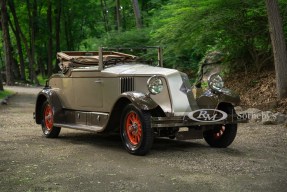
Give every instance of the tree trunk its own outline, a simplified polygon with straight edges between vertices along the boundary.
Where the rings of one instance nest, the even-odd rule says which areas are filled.
[[[27,56],[29,61],[29,72],[31,81],[33,81],[34,78],[32,77],[35,77],[35,73],[33,65],[33,59],[32,57],[30,48],[28,44],[28,41],[20,29],[20,34],[23,41],[23,43],[27,52]]]
[[[65,33],[66,42],[67,50],[69,50],[73,51],[74,49],[74,45],[73,32],[72,34],[73,30],[72,27],[73,19],[71,14],[69,10],[69,7],[66,5],[63,12],[64,19]]]
[[[69,17],[67,12],[65,10],[64,12],[64,26],[66,45],[67,50],[71,50],[71,46],[70,37],[69,39],[70,31],[69,33],[70,27],[69,28],[70,24],[68,23],[72,21],[69,21],[68,17]]]
[[[132,3],[135,16],[136,24],[136,25],[138,29],[142,28],[142,24],[141,15],[140,11],[139,6],[138,0],[132,0]]]
[[[62,0],[57,0],[56,5],[56,15],[55,20],[56,18],[55,23],[55,32],[56,48],[56,52],[59,52],[61,48],[60,47],[60,33],[61,21],[62,5]],[[58,69],[58,65],[59,61],[57,59],[56,61],[56,65],[55,63],[54,71],[57,72],[59,68]]]
[[[18,63],[16,59],[12,56],[12,70],[14,77],[14,81],[17,80],[21,79],[20,78],[20,72]],[[12,51],[13,53],[13,48]]]
[[[105,0],[101,0],[101,4],[103,16],[103,20],[105,27],[105,31],[108,32],[109,30],[109,25],[107,12],[106,5],[106,1]]]
[[[4,91],[3,83],[2,74],[2,68],[1,70],[2,66],[0,65],[0,91]],[[1,56],[1,52],[0,55],[0,64],[1,64],[1,60],[2,60]],[[0,27],[1,29],[1,24]]]
[[[33,60],[34,66],[34,68],[36,63],[35,60],[36,62],[36,57],[35,53],[36,49],[36,35],[38,30],[37,27],[38,27],[37,25],[37,21],[36,21],[38,17],[37,8],[37,0],[34,0],[32,8],[32,14],[31,37],[30,41],[31,45],[31,53]],[[34,69],[33,79],[35,84],[39,84],[37,83],[37,79],[36,75],[37,76],[35,72],[35,70]]]
[[[30,47],[28,46],[28,42],[23,33],[21,33],[22,37],[23,37],[23,41],[25,45],[27,52],[27,53],[29,60],[29,67],[30,79],[32,83],[38,84],[38,82],[35,71],[34,67],[35,61],[35,55],[34,57],[35,49],[35,19],[37,12],[35,12],[35,4],[36,2],[34,0],[33,11],[33,16],[31,15],[30,2],[29,0],[26,0],[27,4],[27,8],[29,21],[29,29],[30,43]]]
[[[0,71],[0,91],[4,91],[4,89],[2,79],[1,69]]]
[[[273,50],[274,60],[276,75],[277,92],[279,100],[280,99],[287,98],[287,56],[286,45],[283,30],[282,19],[281,19],[277,0],[266,0],[267,14],[268,12],[269,27],[272,44]]]
[[[6,70],[6,84],[8,85],[12,85],[14,84],[14,80],[12,72],[12,60],[11,45],[9,32],[8,19],[7,9],[6,4],[6,0],[1,0],[1,16],[2,34],[3,40],[4,54]]]
[[[16,59],[12,56],[12,70],[14,77],[14,81],[15,79],[17,80],[21,79],[20,76],[20,72],[18,63]],[[16,33],[16,30],[13,25],[9,16],[8,17],[8,22],[14,34]],[[11,53],[13,56],[13,49],[11,44]],[[18,46],[17,37],[16,39],[16,43]]]
[[[29,73],[32,74],[34,74],[35,77],[35,70],[34,72],[33,62],[34,64],[33,59],[31,54],[31,50],[28,44],[28,40],[27,39],[23,33],[20,27],[19,22],[18,25],[18,31],[21,38],[25,47],[27,54],[27,55],[29,62]],[[30,74],[31,82],[32,80],[33,82],[33,77],[32,79]],[[27,4],[28,7],[29,4]],[[28,1],[26,2],[28,3]]]
[[[9,7],[13,17],[15,28],[15,30],[13,30],[14,35],[15,35],[17,45],[18,55],[19,53],[20,70],[20,77],[22,81],[26,81],[25,66],[23,53],[22,48],[22,46],[20,34],[20,27],[18,19],[15,8],[14,0],[9,0],[8,3]],[[14,29],[12,27],[10,28]],[[12,22],[11,25],[12,26]]]
[[[2,63],[3,59],[2,58],[2,53],[4,53],[0,51],[0,92],[2,90],[3,91],[4,90],[3,86],[3,82],[2,69]],[[2,27],[0,23],[0,29],[2,32]],[[0,21],[1,23],[1,19],[0,17]]]
[[[117,25],[117,29],[120,33],[121,29],[121,11],[120,13],[121,9],[120,4],[120,0],[116,0],[116,17]]]
[[[48,76],[51,76],[52,74],[52,56],[53,58],[52,45],[53,45],[52,42],[52,5],[51,0],[47,0],[48,7],[47,11],[47,15],[48,31],[49,35],[48,40],[48,55],[47,70]]]

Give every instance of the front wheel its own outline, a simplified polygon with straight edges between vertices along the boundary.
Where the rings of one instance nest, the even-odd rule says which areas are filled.
[[[58,137],[59,134],[61,129],[60,127],[55,127],[53,124],[53,118],[54,120],[53,112],[52,108],[49,102],[47,101],[45,101],[42,106],[42,118],[43,116],[42,123],[42,130],[45,137],[50,138],[54,138]]]
[[[204,131],[204,136],[203,134],[205,140],[211,147],[224,148],[228,147],[234,140],[236,136],[237,132],[237,124],[221,124],[219,125],[213,125],[213,127],[205,132]],[[231,106],[226,106],[226,107],[219,109],[225,112],[230,115],[234,113],[234,108]]]
[[[213,129],[209,130],[204,133],[204,138],[205,140],[211,147],[224,148],[228,147],[234,140],[236,136],[237,132],[237,124],[226,124],[224,125],[215,125],[214,124]]]
[[[130,104],[125,107],[125,108],[122,115],[120,132],[123,143],[127,151],[132,154],[137,155],[143,155],[147,154],[152,146],[154,138],[153,135],[153,131],[151,125],[151,116],[149,112],[148,111],[144,111],[137,108],[134,105]]]

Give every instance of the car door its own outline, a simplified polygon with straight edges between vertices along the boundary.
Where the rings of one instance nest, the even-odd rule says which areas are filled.
[[[73,77],[74,94],[76,110],[77,109],[85,111],[99,111],[103,106],[103,78],[100,77],[99,73],[93,73],[93,75],[83,73],[83,76],[77,77]]]

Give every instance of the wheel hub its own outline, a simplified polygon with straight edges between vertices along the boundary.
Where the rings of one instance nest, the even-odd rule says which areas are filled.
[[[51,121],[51,114],[48,114],[46,117],[46,119],[47,121]]]
[[[142,136],[142,132],[141,123],[139,118],[137,114],[133,112],[131,112],[127,115],[126,124],[126,130],[127,136],[129,140],[133,145],[137,145],[140,141]]]
[[[136,135],[138,131],[138,127],[137,123],[133,122],[132,127],[132,134],[135,135]]]
[[[50,130],[52,129],[53,125],[53,117],[52,110],[50,105],[47,105],[45,109],[44,116],[45,124],[47,129]]]

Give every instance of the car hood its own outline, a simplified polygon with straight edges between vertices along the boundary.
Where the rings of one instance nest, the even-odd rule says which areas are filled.
[[[179,72],[178,71],[174,69],[171,69],[153,66],[142,64],[121,64],[114,66],[105,68],[102,72],[117,74],[130,75],[148,75],[153,74],[166,75],[164,76],[169,75],[175,73]]]

